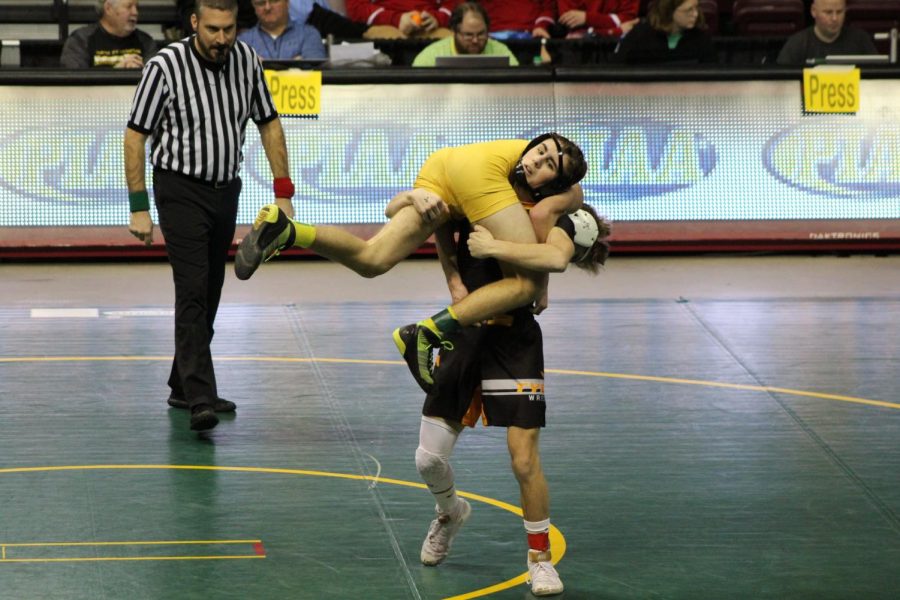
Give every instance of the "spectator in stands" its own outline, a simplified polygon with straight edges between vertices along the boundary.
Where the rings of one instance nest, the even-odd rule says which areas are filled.
[[[559,18],[557,23],[567,29],[567,38],[576,38],[585,36],[618,37],[622,36],[638,23],[639,0],[557,0]]]
[[[346,0],[347,15],[351,20],[372,25],[384,25],[394,27],[399,33],[399,37],[412,37],[437,39],[449,36],[451,33],[448,27],[451,10],[452,0]]]
[[[258,20],[255,26],[241,33],[237,38],[252,47],[262,59],[325,59],[327,55],[320,32],[315,28],[305,23],[292,20],[289,16],[287,0],[251,0]]]
[[[550,38],[549,30],[555,23],[556,0],[480,0],[490,18],[491,26],[490,33],[492,38],[499,40],[541,38]]]
[[[156,53],[157,47],[155,42],[149,34],[137,29],[138,13],[138,0],[99,0],[96,7],[99,17],[98,22],[78,29],[71,34],[64,44],[60,58],[61,67],[73,69],[96,67],[129,68],[140,69],[148,59]]]
[[[289,0],[289,15],[291,20],[300,23],[306,23],[313,9],[316,5],[329,10],[333,10],[328,0]]]
[[[345,17],[343,0],[288,0],[289,16],[292,21],[309,25],[316,28],[322,38],[332,35],[338,39],[387,39],[403,37],[394,26],[372,25],[353,21]],[[241,32],[254,26],[258,21],[251,0],[238,0],[238,27]],[[188,7],[186,17],[188,22],[195,0],[177,0]],[[250,11],[249,17],[244,16],[246,11]]]
[[[489,17],[485,10],[477,1],[462,2],[454,8],[449,21],[449,25],[453,35],[432,43],[424,49],[415,57],[412,66],[417,67],[434,67],[437,56],[464,55],[484,55],[507,56],[511,66],[517,66],[519,62],[507,46],[501,42],[489,38],[488,34],[490,23]]]
[[[318,29],[323,38],[331,35],[339,39],[365,39],[369,40],[402,38],[403,36],[397,28],[389,25],[369,25],[351,20],[336,11],[325,8],[318,4],[313,4],[312,9],[305,23]]]
[[[689,64],[715,62],[717,58],[711,37],[706,30],[704,17],[700,11],[698,0],[657,0],[649,7],[647,19],[639,22],[622,39],[616,51],[616,57],[623,62],[631,64],[678,63]]]
[[[829,55],[866,55],[877,54],[877,50],[870,35],[862,30],[850,27],[844,27],[846,8],[846,0],[813,0],[810,11],[814,21],[813,25],[790,36],[776,59],[779,65],[803,65],[824,58]]]

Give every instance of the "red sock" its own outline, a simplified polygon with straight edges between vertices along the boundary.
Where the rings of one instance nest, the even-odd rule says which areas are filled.
[[[528,543],[530,549],[542,552],[548,551],[550,547],[549,532],[545,531],[540,533],[527,533]]]

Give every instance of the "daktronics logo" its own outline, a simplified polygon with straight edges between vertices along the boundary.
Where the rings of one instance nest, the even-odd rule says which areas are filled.
[[[703,136],[690,130],[666,123],[647,121],[640,122],[606,123],[587,125],[573,123],[559,128],[560,133],[568,136],[583,149],[588,163],[588,172],[582,185],[591,195],[603,194],[611,200],[625,200],[670,193],[691,187],[702,181],[712,173],[717,163],[717,149]],[[533,137],[548,130],[531,130],[525,137]]]
[[[777,179],[793,187],[819,195],[843,198],[873,198],[900,197],[900,127],[893,124],[880,124],[877,129],[860,124],[839,125],[818,123],[813,119],[810,123],[780,132],[766,144],[763,160],[766,169]]]

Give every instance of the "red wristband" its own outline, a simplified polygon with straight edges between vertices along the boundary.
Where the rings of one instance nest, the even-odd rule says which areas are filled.
[[[290,177],[282,177],[280,178],[275,178],[273,186],[274,193],[276,198],[285,198],[289,199],[293,198],[295,192],[295,188]]]

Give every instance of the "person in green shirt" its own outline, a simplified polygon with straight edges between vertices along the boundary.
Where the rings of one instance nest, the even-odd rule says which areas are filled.
[[[492,55],[509,57],[510,66],[515,66],[519,64],[516,58],[507,46],[500,42],[489,38],[488,33],[490,24],[488,15],[483,7],[477,2],[462,2],[453,10],[449,23],[453,35],[435,42],[425,48],[417,55],[412,64],[413,67],[434,67],[437,56],[466,55]]]

